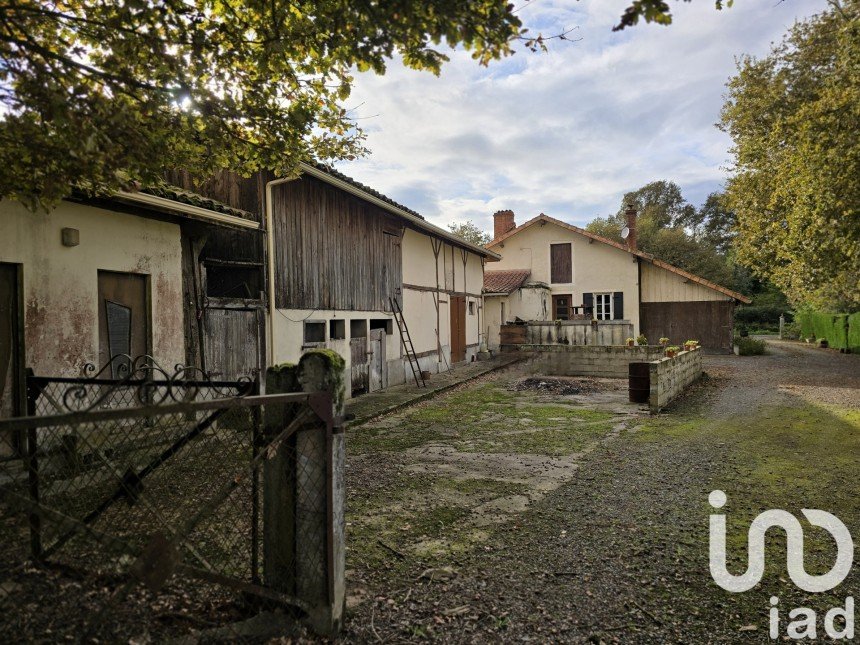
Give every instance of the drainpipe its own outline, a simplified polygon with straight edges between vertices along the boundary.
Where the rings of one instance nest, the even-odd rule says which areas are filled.
[[[266,257],[268,292],[268,306],[266,339],[267,343],[268,365],[272,366],[274,362],[274,334],[275,286],[274,248],[273,225],[272,187],[294,181],[301,177],[275,179],[265,184],[265,209],[267,250]]]

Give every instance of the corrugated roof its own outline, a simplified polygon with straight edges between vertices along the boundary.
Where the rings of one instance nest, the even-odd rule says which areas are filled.
[[[528,278],[530,274],[530,270],[516,270],[503,270],[485,271],[484,276],[483,291],[486,293],[504,293],[509,294],[522,286]]]
[[[632,251],[627,246],[541,213],[540,215],[511,230],[490,242],[488,249],[496,246],[517,233],[534,224],[542,221],[554,224],[572,231],[599,242],[609,245],[643,259],[659,267],[745,303],[749,304],[752,300],[744,295],[658,259],[652,255],[641,251]]]

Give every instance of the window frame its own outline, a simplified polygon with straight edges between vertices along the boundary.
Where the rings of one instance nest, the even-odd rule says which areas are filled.
[[[613,296],[614,292],[593,292],[593,317],[597,320],[614,320],[614,300]],[[604,297],[608,303],[608,310],[605,306]]]

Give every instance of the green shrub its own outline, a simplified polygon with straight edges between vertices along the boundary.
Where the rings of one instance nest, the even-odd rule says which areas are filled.
[[[847,342],[848,348],[852,353],[860,353],[860,312],[858,312],[848,316],[847,322],[848,322]]]
[[[846,314],[841,314],[810,312],[801,312],[797,317],[801,327],[801,338],[814,338],[820,340],[827,340],[830,348],[845,349],[849,347],[849,336],[850,316]]]
[[[758,355],[764,355],[766,346],[764,341],[754,339],[747,337],[735,337],[735,343],[739,348],[739,355],[743,356]]]
[[[801,338],[801,328],[799,323],[794,322],[792,323],[786,323],[783,330],[783,338],[791,340],[797,340]]]

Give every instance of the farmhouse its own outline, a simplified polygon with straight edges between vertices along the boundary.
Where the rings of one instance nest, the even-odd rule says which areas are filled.
[[[198,364],[203,353],[213,353],[220,339],[204,330],[217,313],[206,304],[197,258],[203,254],[218,259],[217,241],[223,236],[242,235],[260,239],[260,225],[248,213],[173,187],[161,187],[143,191],[123,191],[109,198],[91,199],[84,197],[65,200],[50,212],[31,212],[20,203],[9,199],[0,202],[3,235],[0,239],[0,418],[24,413],[23,373],[27,367],[40,376],[78,377],[86,363],[100,367],[119,357],[102,377],[116,376],[124,356],[148,355],[167,370],[178,364]]]
[[[490,331],[488,342],[491,349],[500,346],[500,326],[517,319],[525,321],[615,321],[626,324],[632,335],[644,334],[653,344],[661,337],[668,337],[672,343],[680,344],[689,339],[698,339],[704,348],[716,351],[731,350],[734,306],[739,302],[750,302],[745,296],[664,262],[639,250],[636,245],[636,212],[628,211],[628,236],[624,245],[542,214],[516,227],[513,211],[505,210],[494,214],[494,239],[487,247],[501,256],[496,270],[486,271],[484,286],[486,317]],[[611,333],[612,343],[624,342]]]

